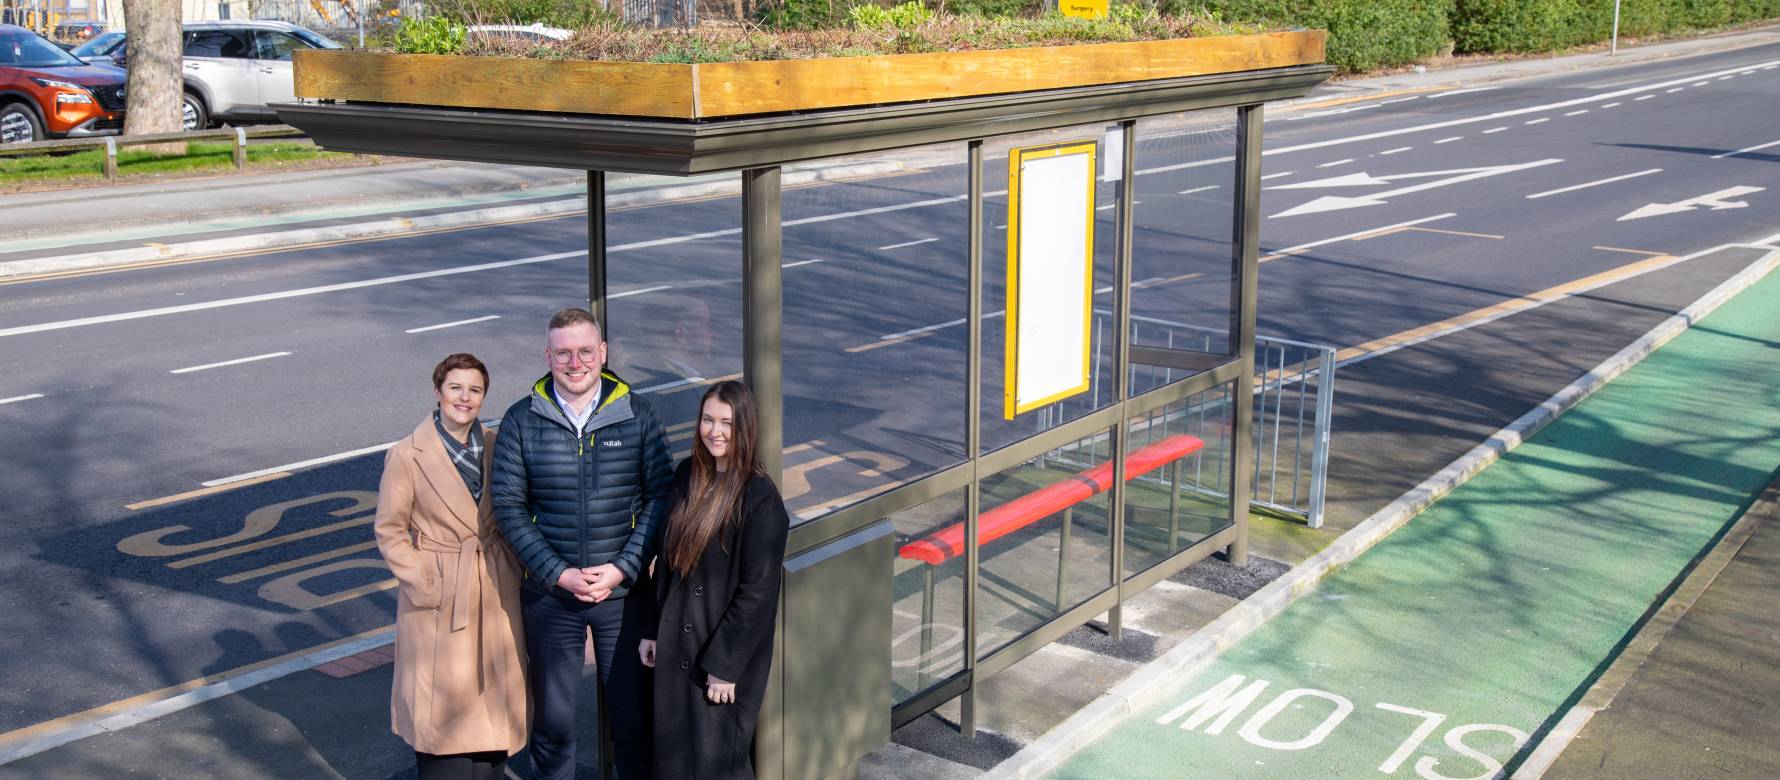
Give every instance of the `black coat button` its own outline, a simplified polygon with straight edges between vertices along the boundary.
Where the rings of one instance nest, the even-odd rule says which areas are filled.
[[[682,670],[688,670],[690,667],[690,662],[684,660],[680,662],[679,667]]]
[[[691,633],[693,630],[693,626],[690,624],[684,624],[682,628],[683,633]]]
[[[698,596],[703,596],[703,590],[702,586],[694,588],[693,595]]]

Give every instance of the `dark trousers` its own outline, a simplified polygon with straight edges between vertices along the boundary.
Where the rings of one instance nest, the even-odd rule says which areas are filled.
[[[416,760],[419,780],[501,780],[507,754],[500,751],[442,755],[429,754],[416,751]]]
[[[576,720],[581,707],[577,694],[585,660],[585,634],[592,628],[599,675],[610,722],[608,726],[614,749],[614,767],[619,780],[640,780],[651,777],[652,741],[648,700],[652,690],[637,651],[642,635],[642,598],[610,598],[597,604],[540,592],[530,585],[522,589],[522,613],[526,633],[533,718],[529,750],[538,780],[567,780],[574,776],[576,764]]]

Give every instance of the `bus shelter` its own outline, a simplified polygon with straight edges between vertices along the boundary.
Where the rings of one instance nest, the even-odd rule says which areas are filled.
[[[1214,552],[1246,566],[1249,496],[1263,104],[1302,95],[1327,77],[1320,32],[1278,34],[1289,52],[1170,76],[829,108],[670,118],[475,105],[392,93],[387,68],[328,69],[320,56],[298,62],[299,95],[320,99],[279,106],[279,115],[331,150],[587,170],[586,299],[607,330],[616,369],[674,419],[692,420],[699,387],[739,373],[761,403],[760,455],[793,509],[771,686],[755,748],[762,777],[845,776],[896,727],[958,699],[961,730],[974,732],[980,684],[1038,649],[1104,614],[1108,631],[1119,634],[1123,602]],[[679,188],[680,216],[644,206]],[[682,451],[691,439],[684,426],[670,437]],[[534,79],[505,89],[543,89]]]

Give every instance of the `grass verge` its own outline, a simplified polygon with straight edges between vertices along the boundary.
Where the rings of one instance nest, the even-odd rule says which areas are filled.
[[[17,185],[53,180],[72,182],[103,179],[103,149],[93,149],[74,153],[10,158],[0,158],[0,186]],[[192,142],[184,156],[170,156],[126,149],[119,149],[118,170],[120,179],[135,176],[176,173],[209,169],[227,169],[233,166],[233,145],[228,143],[202,143]],[[323,160],[350,159],[350,154],[321,151],[311,143],[293,142],[250,144],[247,149],[249,167],[266,167]]]

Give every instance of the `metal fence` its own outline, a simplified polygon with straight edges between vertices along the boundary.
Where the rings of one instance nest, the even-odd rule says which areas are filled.
[[[1326,492],[1336,348],[1261,335],[1256,341],[1256,375],[1253,413],[1254,475],[1250,498],[1251,505],[1303,518],[1311,529],[1322,527]],[[1219,354],[1228,334],[1222,330],[1133,315],[1132,344]],[[1090,392],[1037,410],[1034,423],[1042,431],[1104,405],[1110,392],[1100,373],[1109,312],[1096,310]],[[1170,410],[1158,410],[1133,427],[1163,426],[1165,430],[1179,429],[1206,438],[1207,422],[1229,402],[1228,395]],[[1131,384],[1139,392],[1186,378],[1191,371],[1133,362]],[[1187,485],[1217,485],[1223,482],[1224,459],[1200,453],[1184,465],[1193,475]],[[1162,475],[1145,475],[1136,481],[1164,480]],[[1096,441],[1090,447],[1103,447],[1107,443]]]

